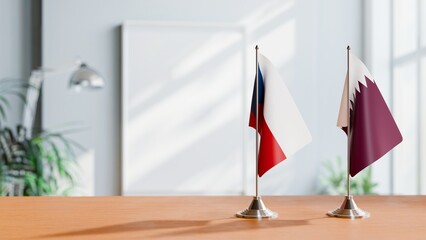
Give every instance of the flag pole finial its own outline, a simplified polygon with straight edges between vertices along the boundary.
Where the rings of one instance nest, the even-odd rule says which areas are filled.
[[[351,50],[350,46],[348,44],[347,49],[347,50]]]
[[[255,47],[255,50],[258,50],[259,48],[257,44]]]

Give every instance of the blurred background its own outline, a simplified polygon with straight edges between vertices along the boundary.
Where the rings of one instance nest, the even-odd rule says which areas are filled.
[[[346,164],[346,135],[335,126],[346,70],[346,46],[350,45],[354,54],[361,58],[372,73],[395,118],[404,138],[403,142],[352,181],[354,192],[360,194],[426,194],[426,164],[421,161],[425,158],[426,129],[422,124],[426,119],[426,2],[419,0],[297,0],[223,0],[211,1],[179,0],[175,1],[121,0],[0,0],[0,95],[1,127],[2,195],[250,195],[254,193],[255,164],[254,147],[255,131],[247,126],[255,68],[255,45],[278,68],[311,132],[313,140],[309,145],[271,170],[260,179],[260,193],[264,195],[292,195],[339,194],[343,192]],[[90,83],[83,84],[81,91],[70,90],[70,76],[82,67],[74,64],[78,59],[87,63],[104,84],[99,90],[85,89]]]

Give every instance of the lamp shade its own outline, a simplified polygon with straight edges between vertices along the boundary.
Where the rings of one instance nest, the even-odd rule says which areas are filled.
[[[76,71],[71,76],[69,84],[70,88],[78,89],[82,88],[91,89],[99,89],[104,87],[104,80],[98,73],[98,72],[88,66],[84,63],[82,63]]]

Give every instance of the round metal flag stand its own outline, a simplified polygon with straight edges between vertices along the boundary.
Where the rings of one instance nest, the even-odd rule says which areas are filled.
[[[253,197],[253,199],[249,207],[246,209],[242,211],[237,213],[236,216],[242,218],[258,218],[256,219],[263,218],[274,218],[278,216],[278,214],[277,213],[270,210],[265,206],[261,198],[262,197],[256,196],[258,197]]]
[[[331,217],[348,218],[354,219],[357,218],[367,218],[371,215],[369,213],[364,211],[359,208],[358,207],[355,202],[352,195],[348,195],[350,196],[345,196],[345,198],[341,206],[338,208],[334,210],[327,212],[327,215]]]

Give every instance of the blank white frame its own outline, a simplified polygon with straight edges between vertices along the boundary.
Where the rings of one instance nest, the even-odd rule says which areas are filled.
[[[128,111],[128,99],[127,101],[129,82],[129,77],[127,73],[128,58],[127,53],[129,50],[127,44],[129,40],[126,31],[130,28],[138,28],[155,27],[162,28],[162,27],[199,29],[206,28],[219,31],[234,31],[240,34],[243,42],[241,47],[242,57],[242,80],[241,85],[243,86],[241,98],[242,103],[241,106],[244,116],[247,116],[248,110],[244,109],[244,102],[247,98],[245,93],[247,76],[246,71],[246,58],[247,40],[245,27],[233,25],[210,23],[186,22],[162,22],[140,21],[126,21],[122,27],[122,74],[121,97],[121,173],[122,175],[121,190],[122,195],[171,195],[163,192],[149,192],[139,193],[129,192],[125,185],[126,181],[126,169],[128,168],[126,159],[128,158],[129,154],[126,129],[128,126],[128,119],[127,115]],[[243,132],[241,139],[243,147],[241,152],[242,170],[241,168],[242,176],[240,189],[237,193],[241,194],[245,193],[246,175],[245,171],[246,165],[245,161],[246,157],[247,135],[245,131],[241,131]],[[240,124],[242,129],[246,127],[246,120],[244,117]],[[192,192],[181,192],[180,195],[193,194],[199,194]],[[175,191],[172,195],[176,195]]]

